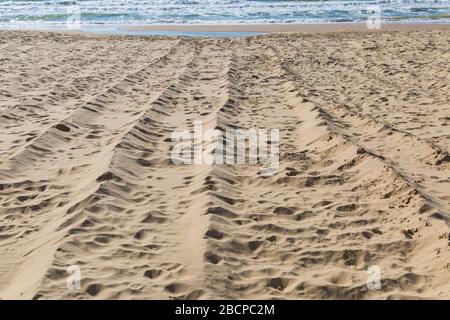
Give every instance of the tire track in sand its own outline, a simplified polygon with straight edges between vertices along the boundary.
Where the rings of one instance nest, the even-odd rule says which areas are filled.
[[[117,77],[117,72],[125,67],[116,61],[114,65],[104,64],[100,73],[95,69],[89,71],[77,70],[61,61],[53,61],[53,65],[57,66],[66,77],[62,77],[55,72],[55,68],[47,72],[52,74],[52,80],[56,79],[66,85],[49,89],[50,94],[44,95],[36,95],[44,90],[38,86],[37,93],[28,85],[26,96],[21,97],[19,105],[13,104],[9,110],[1,110],[0,115],[4,129],[0,136],[0,167],[10,159],[18,155],[36,140],[50,130],[54,126],[68,118],[75,112],[91,101],[95,101],[100,96],[115,88],[130,77],[143,71],[162,57],[161,52],[168,54],[164,44],[161,49],[155,50],[151,54],[151,62],[141,63],[138,68],[120,76],[118,81],[114,81],[107,87],[107,81],[101,81],[97,87],[95,81],[89,72],[96,72],[96,77],[109,77],[110,81]],[[14,148],[1,148],[2,141],[8,146],[8,139],[15,138]],[[46,109],[41,109],[40,105],[53,105],[56,110],[49,115]],[[176,42],[172,41],[168,42],[169,48]],[[73,78],[68,84],[64,78]],[[105,52],[99,51],[97,55],[103,56]],[[81,83],[86,77],[88,84]],[[80,73],[89,73],[81,77]],[[99,93],[104,86],[103,92]],[[96,60],[91,63],[98,63]]]
[[[46,298],[50,297],[47,292],[81,298],[119,298],[123,295],[144,296],[152,298],[169,297],[199,298],[210,295],[204,289],[204,235],[207,229],[207,217],[202,214],[210,199],[207,193],[200,190],[202,182],[210,170],[209,166],[181,166],[171,164],[170,151],[173,145],[170,141],[171,132],[179,128],[192,128],[193,121],[204,119],[205,128],[216,125],[213,110],[227,101],[229,51],[226,46],[227,41],[218,44],[199,41],[194,45],[200,51],[193,53],[195,57],[181,76],[142,116],[117,147],[110,166],[102,177],[105,181],[96,193],[96,200],[84,209],[85,215],[76,228],[70,230],[66,239],[59,247],[58,253],[39,294]],[[61,287],[65,280],[64,266],[78,262],[83,270],[82,292],[70,292]],[[133,260],[133,268],[128,264]]]
[[[206,265],[209,289],[218,298],[323,298],[345,298],[400,297],[417,296],[425,288],[431,289],[439,285],[439,281],[427,276],[433,268],[433,274],[443,273],[446,253],[433,256],[433,264],[428,267],[416,267],[415,261],[428,252],[448,252],[446,239],[438,237],[447,231],[443,223],[430,223],[418,213],[427,204],[422,197],[392,170],[377,158],[367,154],[359,155],[357,146],[335,131],[336,125],[327,120],[322,112],[298,93],[297,87],[280,65],[280,58],[273,55],[272,51],[257,41],[245,40],[236,55],[238,87],[243,89],[233,105],[221,111],[222,125],[243,128],[280,128],[281,164],[279,172],[273,177],[261,177],[254,173],[259,169],[252,166],[215,166],[215,174],[208,182],[219,202],[212,202],[209,211],[211,215],[207,251],[210,263]],[[382,291],[368,290],[366,270],[372,265],[379,265],[383,271]],[[384,197],[386,187],[391,187],[391,198]],[[391,217],[389,211],[394,207],[399,212]],[[415,233],[409,239],[409,230]]]
[[[84,206],[93,201],[102,179],[96,179],[105,172],[114,153],[115,147],[153,101],[159,99],[162,92],[179,76],[191,57],[183,51],[190,47],[182,41],[164,55],[104,92],[49,130],[15,158],[9,160],[8,165],[0,171],[2,195],[0,199],[1,213],[4,218],[1,225],[3,232],[1,241],[2,255],[0,270],[0,277],[14,280],[14,286],[10,286],[10,282],[1,281],[3,297],[28,298],[32,297],[51,261],[59,242],[73,223],[77,223]],[[32,278],[22,285],[17,285],[22,277],[29,277],[32,270]],[[53,170],[43,173],[40,168],[47,165]],[[17,168],[22,174],[11,174],[10,168]],[[15,272],[16,277],[9,277],[10,272]],[[141,92],[138,98],[134,92]]]
[[[322,92],[318,95],[307,95],[305,89],[311,89],[301,76],[290,68],[287,63],[281,62],[283,68],[296,83],[301,83],[304,88],[297,86],[297,90],[304,96],[309,96],[305,99],[310,101],[322,110],[322,114],[327,120],[332,122],[341,135],[359,147],[361,153],[368,152],[391,167],[402,179],[421,194],[429,203],[423,210],[428,211],[434,207],[436,211],[432,214],[437,218],[445,220],[450,226],[450,198],[447,191],[450,187],[450,155],[447,150],[430,141],[399,129],[389,123],[376,119],[369,115],[359,112],[344,102],[340,101],[335,97]],[[281,54],[275,50],[275,56],[283,62]]]

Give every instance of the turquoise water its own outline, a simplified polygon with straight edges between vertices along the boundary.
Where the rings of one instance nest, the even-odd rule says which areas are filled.
[[[76,15],[80,17],[81,25],[88,28],[105,25],[135,25],[188,23],[193,24],[263,23],[305,23],[365,21],[372,12],[370,6],[377,5],[381,10],[383,19],[393,21],[411,21],[450,22],[450,0],[379,0],[305,1],[247,0],[81,0],[77,1],[57,0],[26,0],[12,1],[0,0],[0,27],[14,28],[31,27],[63,26]]]

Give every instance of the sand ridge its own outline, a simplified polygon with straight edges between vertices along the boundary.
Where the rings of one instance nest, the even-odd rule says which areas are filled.
[[[207,39],[86,36],[49,33],[1,32],[0,107],[0,298],[43,299],[168,299],[259,299],[275,298],[308,299],[443,298],[450,297],[449,189],[450,185],[449,127],[450,95],[448,30],[434,31],[370,33],[284,34],[237,39]],[[181,128],[192,129],[195,120],[202,120],[204,128],[276,128],[280,130],[280,169],[272,178],[258,175],[259,165],[174,165],[170,158],[172,131]],[[81,290],[66,289],[67,266],[79,265],[82,273]],[[367,288],[367,268],[378,265],[381,271],[381,290]]]

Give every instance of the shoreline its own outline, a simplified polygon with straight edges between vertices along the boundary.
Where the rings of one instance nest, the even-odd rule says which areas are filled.
[[[356,23],[328,23],[306,24],[234,24],[194,25],[190,24],[164,25],[128,26],[118,27],[126,31],[165,31],[198,32],[246,32],[269,33],[274,33],[293,32],[297,33],[301,32],[310,33],[333,32],[346,31],[356,31],[360,32],[371,31],[424,31],[450,29],[450,23],[383,23],[380,29],[371,30],[367,28],[366,23],[354,22]]]
[[[118,25],[105,25],[92,27],[86,26],[76,30],[58,27],[24,28],[0,28],[0,31],[6,32],[10,31],[37,32],[49,32],[73,34],[103,36],[166,36],[170,37],[177,36],[200,37],[209,37],[213,38],[224,37],[242,37],[263,35],[281,33],[308,33],[312,34],[317,33],[350,32],[405,32],[443,30],[450,30],[450,23],[385,23],[381,25],[381,29],[368,29],[366,23],[354,22],[356,23],[328,23],[306,24],[220,24],[203,25],[181,24],[152,25],[140,26]]]

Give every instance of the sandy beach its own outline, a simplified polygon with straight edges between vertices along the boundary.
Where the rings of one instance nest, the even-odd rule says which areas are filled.
[[[447,26],[430,29],[371,32],[329,32],[272,34],[245,38],[220,39],[172,37],[103,36],[46,32],[0,31],[0,299],[430,299],[450,299],[450,289],[450,31]],[[177,165],[171,161],[172,133],[179,129],[192,130],[195,121],[201,121],[204,129],[279,129],[280,168],[271,176],[261,176],[262,165],[212,164]],[[67,288],[67,280],[74,265],[80,271],[81,288]],[[373,270],[379,272],[380,287],[374,288],[367,284]]]

